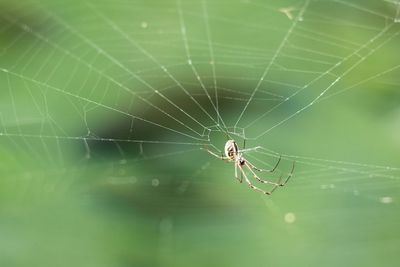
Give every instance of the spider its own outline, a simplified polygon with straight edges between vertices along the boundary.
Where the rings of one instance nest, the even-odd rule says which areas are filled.
[[[267,180],[262,179],[258,176],[254,170],[261,172],[266,172],[273,173],[279,165],[281,160],[281,155],[275,166],[271,169],[262,169],[258,168],[251,163],[243,157],[242,153],[245,149],[244,150],[245,142],[243,146],[243,150],[239,150],[236,141],[231,139],[226,142],[224,150],[225,155],[218,155],[208,149],[206,149],[208,153],[220,159],[225,161],[230,162],[234,161],[235,167],[235,176],[237,180],[242,184],[243,176],[249,187],[264,194],[271,195],[275,191],[277,187],[285,185],[289,180],[292,177],[295,165],[295,161],[293,163],[291,171],[283,183],[282,180],[283,175],[280,176],[278,182],[274,182]],[[248,178],[244,170],[245,166],[253,175],[255,179],[262,183],[266,184],[275,185],[270,191],[266,191],[259,188],[253,185]],[[241,173],[240,178],[238,175],[238,167]]]

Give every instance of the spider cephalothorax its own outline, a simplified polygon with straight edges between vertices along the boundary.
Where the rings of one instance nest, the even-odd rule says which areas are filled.
[[[288,176],[284,182],[282,182],[282,175],[277,182],[270,181],[268,180],[264,180],[258,177],[254,170],[261,172],[268,172],[272,173],[276,170],[281,160],[281,156],[273,168],[269,170],[257,168],[251,163],[245,159],[242,155],[243,150],[239,150],[236,141],[231,139],[226,142],[224,150],[225,156],[219,156],[213,152],[207,149],[209,153],[223,160],[234,161],[235,169],[235,176],[241,183],[243,177],[244,177],[249,186],[253,189],[269,195],[279,186],[284,186],[292,176],[294,169],[294,161],[293,164],[292,169]],[[245,166],[252,173],[255,179],[262,183],[274,185],[274,186],[270,191],[266,191],[259,188],[253,185],[248,178],[243,168]],[[237,170],[239,167],[241,174],[240,178],[239,178]]]

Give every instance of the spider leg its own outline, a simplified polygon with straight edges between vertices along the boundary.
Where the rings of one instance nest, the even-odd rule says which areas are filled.
[[[281,155],[279,158],[279,159],[273,168],[268,170],[269,169],[261,169],[256,167],[251,163],[247,160],[246,161],[251,167],[252,169],[262,172],[272,172],[270,173],[274,172],[280,163],[281,159]]]
[[[256,179],[260,182],[266,184],[271,184],[277,186],[283,186],[283,184],[281,184],[282,175],[278,181],[278,184],[277,182],[273,182],[268,180],[266,180],[259,178],[257,174],[253,171],[253,169],[250,164],[246,161],[245,160],[245,165],[253,175],[255,179]]]
[[[267,195],[271,195],[279,185],[278,184],[273,187],[270,191],[265,191],[253,185],[248,178],[243,169],[242,166],[237,166],[239,167],[242,174],[250,188],[252,188],[252,189],[260,192]]]
[[[221,155],[217,155],[217,154],[213,152],[208,149],[199,148],[205,150],[212,155],[222,160],[229,161],[230,159],[230,158],[223,156],[222,152]]]
[[[241,171],[240,175],[240,179],[238,176],[237,168],[237,164],[235,164],[235,177],[241,184],[243,180],[243,176]]]
[[[295,161],[293,161],[291,172],[289,174],[286,179],[280,186],[284,186],[289,180],[293,175],[293,174],[295,167]]]

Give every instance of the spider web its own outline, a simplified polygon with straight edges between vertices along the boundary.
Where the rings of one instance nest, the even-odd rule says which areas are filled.
[[[241,148],[246,139],[245,158],[260,168],[271,168],[283,156],[276,173],[268,177],[275,179],[290,172],[291,162],[296,161],[295,176],[288,186],[276,192],[277,200],[289,195],[307,195],[308,199],[328,193],[372,203],[398,204],[400,169],[398,160],[399,140],[398,72],[400,68],[398,56],[400,5],[397,1],[248,1],[177,1],[150,3],[140,1],[84,2],[25,1],[17,4],[5,2],[0,15],[1,22],[0,84],[2,85],[0,115],[1,170],[6,185],[17,180],[19,184],[12,192],[48,191],[49,197],[39,196],[47,201],[62,192],[66,194],[83,190],[106,192],[118,191],[117,195],[134,194],[138,199],[163,195],[156,188],[166,188],[167,192],[188,196],[196,193],[215,196],[227,187],[231,197],[249,195],[247,187],[235,183],[233,165],[212,158],[204,149],[220,153],[228,137],[235,139]],[[260,202],[256,192],[249,199]],[[168,229],[168,221],[162,220],[163,227]]]

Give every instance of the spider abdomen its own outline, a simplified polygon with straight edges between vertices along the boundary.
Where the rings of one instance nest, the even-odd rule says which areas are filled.
[[[229,159],[235,160],[235,159],[238,155],[238,148],[236,142],[233,140],[228,140],[225,145],[225,149],[224,150],[226,157],[231,158]]]

